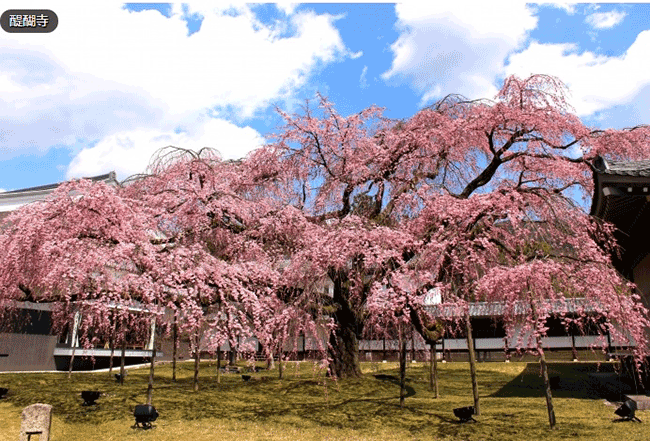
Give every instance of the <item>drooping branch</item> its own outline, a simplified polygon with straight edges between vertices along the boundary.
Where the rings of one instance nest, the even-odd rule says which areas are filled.
[[[502,155],[512,147],[519,137],[527,132],[524,130],[516,130],[508,140],[494,155],[489,163],[480,174],[469,183],[465,187],[458,197],[465,199],[469,197],[475,190],[489,183],[492,179],[502,163],[503,163]],[[492,133],[488,135],[489,140],[493,135]]]

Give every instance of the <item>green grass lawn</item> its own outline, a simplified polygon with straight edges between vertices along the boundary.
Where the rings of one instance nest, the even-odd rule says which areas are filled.
[[[53,405],[52,441],[129,440],[384,440],[563,440],[570,438],[589,440],[649,440],[650,434],[644,411],[636,413],[644,423],[614,422],[614,408],[589,391],[586,381],[587,371],[612,370],[610,363],[550,363],[550,375],[562,375],[560,390],[554,391],[554,402],[558,425],[556,430],[550,432],[538,363],[482,363],[478,366],[481,412],[477,423],[459,424],[451,409],[473,404],[468,364],[464,363],[439,364],[440,398],[434,399],[428,388],[428,364],[409,364],[407,375],[407,396],[404,409],[399,407],[399,386],[390,380],[374,378],[375,373],[398,376],[397,363],[363,363],[364,378],[334,381],[328,378],[310,362],[288,363],[283,380],[277,380],[277,370],[252,374],[253,380],[246,384],[238,374],[222,374],[220,384],[216,382],[215,363],[203,362],[200,377],[201,390],[196,394],[192,388],[193,363],[179,363],[178,382],[171,382],[171,365],[157,365],[153,404],[161,414],[151,430],[134,429],[133,407],[146,401],[148,369],[130,370],[123,387],[105,373],[74,373],[70,381],[65,373],[39,374],[0,374],[0,385],[11,389],[6,399],[0,401],[0,441],[15,441],[19,439],[20,413],[23,407],[38,402]],[[99,390],[103,392],[96,406],[83,407],[80,395],[81,390]]]

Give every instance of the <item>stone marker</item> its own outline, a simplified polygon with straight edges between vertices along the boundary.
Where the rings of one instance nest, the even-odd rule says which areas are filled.
[[[37,403],[23,409],[21,417],[20,441],[36,441],[36,438],[30,439],[32,435],[38,435],[38,441],[50,441],[50,435],[51,420],[52,410],[52,405]]]
[[[643,395],[639,395],[625,394],[624,397],[625,400],[631,400],[635,402],[637,407],[636,411],[637,410],[641,411],[650,410],[650,397]]]

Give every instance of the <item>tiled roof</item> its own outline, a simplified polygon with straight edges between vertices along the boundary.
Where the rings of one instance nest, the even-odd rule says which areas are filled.
[[[54,183],[56,184],[51,184],[33,187],[15,190],[8,191],[0,193],[0,194],[5,195],[30,192],[33,191],[37,191],[53,189],[57,188],[62,183]],[[92,177],[84,178],[95,182],[115,180],[116,176],[114,171],[101,175]]]
[[[633,176],[650,177],[650,160],[626,161],[608,160],[599,156],[594,161],[594,165],[597,171],[604,174],[623,176]]]
[[[597,305],[584,298],[567,298],[563,301],[560,300],[546,301],[551,303],[551,309],[554,313],[561,314],[568,314],[583,312],[595,312],[597,309]],[[469,304],[469,312],[471,317],[491,317],[504,315],[507,306],[501,302],[476,302]],[[452,304],[427,305],[426,310],[439,317],[456,318],[464,316],[464,311],[457,306]],[[516,302],[514,306],[514,315],[527,315],[530,311],[530,304],[525,302]]]

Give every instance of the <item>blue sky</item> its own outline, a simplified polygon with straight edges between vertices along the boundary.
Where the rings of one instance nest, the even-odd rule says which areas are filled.
[[[592,127],[627,127],[650,122],[650,4],[553,4],[497,3],[434,2],[426,8],[415,2],[396,4],[251,4],[222,2],[178,4],[67,3],[47,2],[60,19],[56,31],[44,34],[11,34],[0,30],[0,189],[12,190],[116,171],[119,181],[145,169],[153,152],[167,145],[196,149],[207,146],[217,148],[225,158],[238,158],[255,148],[281,123],[273,106],[292,112],[318,92],[328,97],[340,113],[348,115],[374,104],[386,108],[385,116],[404,119],[449,93],[460,93],[470,98],[492,98],[506,76],[542,73],[560,77],[571,89],[570,101],[579,116]]]

